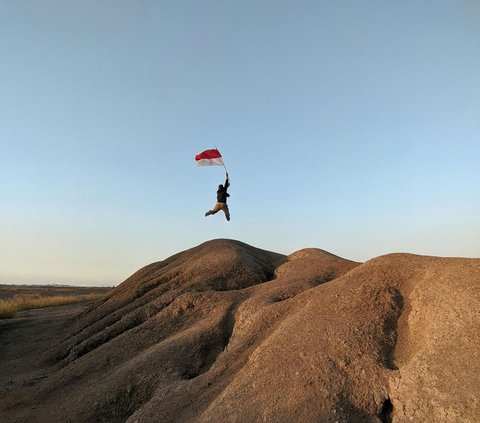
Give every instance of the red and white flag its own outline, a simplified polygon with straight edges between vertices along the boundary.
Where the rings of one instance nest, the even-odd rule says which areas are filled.
[[[224,166],[223,159],[218,149],[209,149],[211,150],[206,150],[195,156],[195,159],[197,166],[213,166],[217,165],[220,166]]]

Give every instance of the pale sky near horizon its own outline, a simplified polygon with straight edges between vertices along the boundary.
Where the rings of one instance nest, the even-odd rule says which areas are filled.
[[[480,2],[472,0],[342,1],[140,1],[0,0],[0,283],[61,283],[95,285],[117,285],[142,266],[215,238],[234,238],[259,248],[289,254],[301,248],[316,247],[359,262],[393,251],[445,256],[480,257]],[[216,144],[222,153],[231,177],[231,223],[221,214],[204,218],[204,213],[214,205],[216,186],[224,181],[221,167],[196,168],[194,155]]]

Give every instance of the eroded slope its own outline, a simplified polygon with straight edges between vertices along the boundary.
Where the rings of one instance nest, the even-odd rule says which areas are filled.
[[[143,268],[118,287],[101,303],[97,303],[69,324],[60,341],[47,351],[46,358],[51,366],[47,378],[20,392],[12,392],[3,404],[6,416],[14,421],[216,422],[220,421],[243,422],[397,422],[418,421],[477,422],[479,417],[479,294],[480,260],[432,258],[403,254],[383,256],[360,265],[318,249],[299,250],[288,257],[257,249],[237,241],[215,240]]]

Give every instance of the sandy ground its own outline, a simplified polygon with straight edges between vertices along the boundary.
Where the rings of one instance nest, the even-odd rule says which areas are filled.
[[[213,240],[159,262],[145,266],[97,302],[21,313],[14,319],[0,322],[0,421],[11,423],[165,423],[270,422],[285,423],[480,423],[480,259],[428,257],[409,254],[389,254],[359,264],[318,249],[306,248],[286,256],[258,249],[235,240]]]
[[[69,305],[30,310],[16,313],[14,318],[0,320],[0,395],[23,386],[28,386],[43,378],[49,369],[44,361],[44,353],[56,338],[58,333],[70,318],[84,310],[90,303],[84,302]]]

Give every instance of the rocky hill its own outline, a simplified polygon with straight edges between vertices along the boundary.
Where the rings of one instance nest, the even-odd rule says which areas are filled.
[[[298,422],[480,422],[480,259],[443,258],[396,254],[379,257],[362,264],[344,259],[319,249],[308,248],[286,256],[258,249],[237,241],[213,240],[141,269],[109,293],[107,297],[73,318],[41,354],[42,376],[27,386],[6,391],[1,402],[2,422]]]

